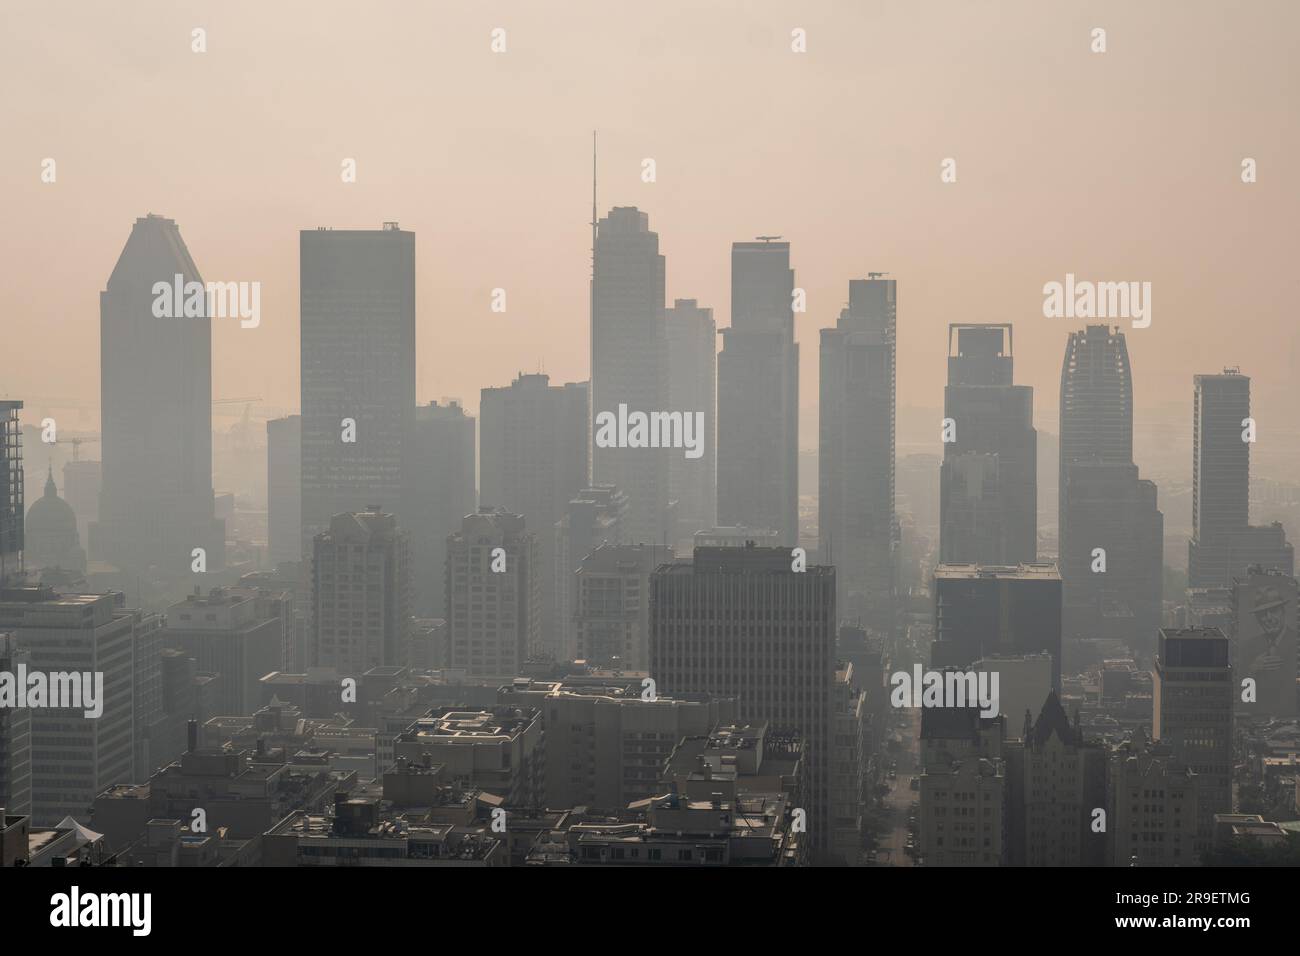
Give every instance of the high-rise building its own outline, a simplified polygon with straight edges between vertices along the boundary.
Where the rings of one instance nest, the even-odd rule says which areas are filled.
[[[1196,774],[1175,759],[1172,748],[1163,744],[1151,744],[1140,730],[1133,738],[1121,745],[1111,754],[1108,778],[1108,831],[1111,835],[1110,864],[1116,866],[1167,867],[1198,865],[1194,850],[1198,820]]]
[[[1163,516],[1157,506],[1157,489],[1153,482],[1141,480],[1132,459],[1133,391],[1131,370],[1124,333],[1098,324],[1070,335],[1062,368],[1060,408],[1059,531],[1059,564],[1063,580],[1065,637],[1113,637],[1147,653],[1153,650],[1162,610],[1163,548]]]
[[[1213,815],[1233,812],[1232,776],[1233,766],[1233,711],[1236,694],[1228,640],[1219,628],[1208,627],[1178,629],[1160,629],[1153,681],[1153,739],[1170,746],[1177,762],[1195,772],[1198,792],[1197,854],[1209,848],[1213,839]]]
[[[917,844],[926,866],[999,866],[1004,862],[1010,830],[1015,822],[1006,812],[1010,786],[1004,751],[1006,723],[1001,717],[980,718],[978,708],[973,707],[923,708],[920,721],[919,820]]]
[[[702,412],[704,425],[700,458],[691,458],[676,454],[669,455],[669,498],[675,501],[676,539],[716,524],[716,350],[717,331],[712,309],[699,307],[695,299],[675,299],[673,307],[665,310],[668,356],[669,408],[687,413]]]
[[[668,533],[669,457],[682,451],[647,447],[602,447],[596,420],[601,415],[619,416],[621,405],[630,413],[668,412],[667,340],[664,319],[665,293],[665,259],[659,252],[658,234],[649,230],[648,215],[634,207],[615,207],[599,222],[596,242],[593,298],[592,347],[593,482],[616,485],[628,496],[627,539],[633,542],[662,543]]]
[[[1061,648],[1062,586],[1060,575],[1054,565],[1037,564],[1008,567],[965,565],[939,565],[934,572],[935,640],[931,650],[933,666],[969,667],[977,660],[999,656],[1020,656],[1045,653],[1052,657],[1052,688],[1060,689]]]
[[[555,527],[571,498],[590,484],[587,384],[579,383],[551,386],[547,374],[519,374],[510,387],[482,389],[480,408],[480,503],[523,516],[540,549],[537,573],[542,597],[540,627],[541,649],[559,657],[562,643],[555,599]]]
[[[463,519],[462,527],[447,538],[446,580],[449,666],[466,670],[471,675],[509,679],[521,673],[522,665],[539,648],[541,592],[538,570],[539,547],[523,516],[485,507]]]
[[[893,623],[898,527],[894,507],[896,332],[896,280],[874,278],[849,282],[849,306],[842,310],[836,328],[821,331],[821,346],[818,527],[820,560],[836,565],[840,613],[845,619],[860,620],[887,631]]]
[[[180,314],[181,302],[172,302],[172,309],[158,309],[157,287],[204,283],[174,221],[152,214],[137,221],[100,297],[102,484],[98,520],[90,529],[89,556],[129,570],[155,566],[162,575],[189,575],[194,548],[203,548],[208,572],[224,567],[225,524],[215,517],[212,481],[211,374],[211,320],[205,295],[200,315]]]
[[[24,481],[21,425],[19,421],[19,411],[23,406],[22,401],[0,400],[0,586],[4,585],[6,578],[20,572],[24,530]]]
[[[0,708],[0,804],[7,813],[30,815],[32,807],[32,769],[31,708],[13,703]],[[0,631],[0,674],[18,675],[20,666],[30,668],[30,654],[19,647],[16,634]]]
[[[1037,552],[1037,435],[1033,423],[1033,388],[1014,385],[1011,324],[954,324],[949,327],[948,383],[945,388],[944,459],[941,468],[941,560],[946,563],[973,563],[1007,565],[1035,563]],[[951,351],[955,331],[957,352]]]
[[[722,525],[746,525],[773,529],[780,534],[782,545],[792,547],[798,543],[798,347],[794,339],[794,273],[790,265],[790,243],[765,240],[732,243],[731,326],[722,331],[724,346],[718,357],[718,417],[717,522]]]
[[[374,510],[334,515],[327,530],[316,535],[313,543],[311,649],[313,666],[333,667],[342,675],[357,679],[372,667],[406,664],[411,613],[409,546],[407,534],[398,527],[393,515]]]
[[[830,756],[831,767],[829,780],[832,827],[830,846],[832,856],[845,865],[855,866],[859,863],[862,853],[863,818],[868,799],[865,783],[869,755],[867,729],[870,719],[867,709],[867,695],[859,686],[851,663],[841,662],[836,667],[833,689],[833,732]]]
[[[649,665],[649,609],[650,577],[659,565],[673,559],[672,549],[654,545],[606,545],[596,548],[582,560],[576,573],[576,595],[574,623],[576,641],[575,658],[602,666],[612,666],[622,670],[645,671]]]
[[[1244,574],[1247,567],[1256,564],[1294,574],[1294,550],[1280,524],[1253,527],[1249,523],[1249,458],[1255,430],[1250,419],[1250,378],[1232,367],[1217,375],[1197,375],[1194,379],[1192,537],[1189,543],[1188,587],[1192,588],[1231,587],[1233,578]]]
[[[1231,660],[1239,681],[1249,678],[1254,681],[1254,701],[1237,701],[1237,708],[1241,713],[1276,718],[1296,717],[1297,713],[1297,628],[1300,624],[1300,588],[1295,577],[1274,569],[1266,570],[1256,564],[1248,568],[1245,575],[1235,579],[1232,591],[1233,620],[1232,625]]]
[[[423,617],[445,618],[448,612],[444,593],[447,537],[461,527],[462,520],[477,509],[476,474],[476,421],[457,400],[443,403],[433,402],[417,407],[408,488],[405,527],[409,532],[411,543],[413,600],[417,615]]]
[[[572,660],[576,655],[575,609],[577,592],[576,573],[583,559],[603,544],[617,545],[622,543],[623,524],[627,506],[626,496],[614,486],[595,486],[583,490],[568,503],[563,517],[556,523],[554,565],[556,569],[555,582],[555,600],[557,627],[559,634],[559,660]]]
[[[408,480],[407,443],[415,415],[416,393],[415,272],[415,235],[387,222],[381,230],[312,230],[300,232],[301,441],[303,555],[311,555],[313,537],[329,528],[333,516],[377,507],[395,515],[402,524],[404,480]]]
[[[696,548],[693,558],[661,566],[651,577],[650,629],[650,675],[657,683],[657,692],[673,696],[718,695],[739,697],[741,721],[768,722],[776,731],[797,731],[808,746],[809,790],[808,829],[815,847],[827,851],[832,831],[829,764],[835,671],[835,568],[814,565],[801,572],[793,571],[789,548]]]
[[[25,587],[0,590],[0,630],[14,633],[17,648],[28,653],[27,672],[77,674],[76,684],[59,682],[69,689],[81,688],[81,702],[89,707],[30,707],[32,821],[39,826],[55,825],[67,815],[83,816],[97,794],[112,784],[132,782],[136,773],[136,739],[151,709],[149,680],[159,677],[157,658],[140,645],[137,629],[148,627],[156,637],[158,618],[120,609],[114,594],[59,594],[47,587]],[[143,656],[137,673],[137,655]],[[102,686],[95,677],[102,674]]]
[[[102,480],[101,461],[75,459],[66,462],[63,466],[63,497],[73,509],[78,521],[78,530],[83,547],[89,542],[89,526],[98,520],[98,509]]]
[[[267,421],[268,494],[268,559],[272,568],[284,561],[301,561],[303,556],[301,527],[302,509],[301,504],[302,482],[301,453],[301,415],[292,415]]]

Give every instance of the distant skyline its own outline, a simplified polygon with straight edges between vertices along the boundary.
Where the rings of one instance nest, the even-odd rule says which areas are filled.
[[[399,6],[358,19],[351,3],[176,5],[151,0],[117,8],[60,2],[11,9],[0,78],[11,91],[38,86],[41,94],[6,97],[0,175],[7,216],[0,304],[8,339],[0,363],[0,395],[25,400],[24,422],[40,421],[49,395],[98,403],[98,297],[136,218],[152,212],[175,220],[205,280],[261,282],[261,326],[213,320],[213,396],[260,396],[269,406],[298,407],[298,230],[376,227],[391,220],[416,233],[417,390],[420,402],[451,395],[475,411],[480,390],[542,367],[556,384],[588,378],[590,130],[600,134],[600,213],[631,204],[648,213],[666,259],[666,294],[730,315],[730,244],[770,233],[790,242],[796,285],[807,290],[808,311],[796,317],[802,408],[817,404],[817,335],[839,315],[848,281],[882,270],[899,282],[899,406],[941,407],[949,322],[1014,322],[1017,381],[1034,387],[1037,418],[1053,431],[1065,338],[1088,321],[1042,317],[1043,285],[1072,273],[1084,280],[1152,282],[1152,327],[1125,328],[1133,361],[1137,420],[1159,403],[1191,408],[1193,375],[1235,365],[1251,376],[1262,445],[1285,431],[1295,441],[1293,374],[1300,360],[1299,283],[1291,252],[1300,211],[1295,165],[1300,139],[1288,96],[1300,83],[1293,38],[1300,29],[1300,7],[1280,0],[1237,9],[1201,2],[1095,3],[1078,9],[1038,3],[658,3],[654,17],[606,3]],[[808,53],[790,52],[790,29],[807,30]],[[1242,157],[1258,161],[1259,182],[1241,183]],[[490,52],[491,29],[507,29],[507,53]],[[1089,32],[1107,29],[1107,53],[1090,52]],[[958,182],[940,183],[940,162],[956,158]],[[207,30],[207,53],[191,52],[192,28]],[[340,181],[343,159],[357,159],[357,183]],[[657,182],[641,182],[642,159],[655,158]],[[507,290],[507,312],[492,312],[492,289]],[[44,158],[57,161],[57,182],[40,181]]]

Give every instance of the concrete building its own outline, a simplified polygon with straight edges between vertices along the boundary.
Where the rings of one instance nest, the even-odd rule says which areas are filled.
[[[862,855],[863,814],[867,801],[866,774],[869,757],[867,695],[857,685],[851,663],[839,663],[836,668],[833,690],[833,711],[832,742],[830,750],[830,800],[832,817],[831,854],[845,865],[856,866]]]
[[[1218,628],[1160,629],[1153,685],[1153,738],[1170,747],[1176,760],[1196,774],[1198,819],[1196,849],[1198,856],[1212,844],[1214,814],[1233,812],[1232,774],[1233,770],[1233,708],[1237,695],[1230,658],[1228,640]]]
[[[300,271],[302,536],[304,556],[312,554],[315,536],[328,530],[335,515],[380,508],[405,522],[402,497],[410,476],[408,445],[416,408],[415,235],[391,222],[376,230],[333,230],[324,227],[300,232]]]
[[[601,545],[584,558],[575,573],[576,595],[573,628],[576,639],[575,658],[596,665],[643,671],[649,667],[649,616],[650,578],[655,569],[673,558],[672,549],[650,545]]]
[[[223,568],[226,528],[215,516],[212,480],[211,375],[211,318],[206,294],[196,301],[198,315],[174,300],[171,310],[158,309],[157,283],[165,284],[169,291],[176,285],[204,282],[173,220],[151,214],[137,220],[100,298],[102,490],[97,522],[90,527],[89,556],[130,572],[155,567],[161,575],[183,577],[190,573],[193,548],[204,548],[208,572]]]
[[[1257,564],[1266,569],[1275,568],[1288,575],[1294,574],[1294,547],[1286,541],[1281,525],[1251,526],[1249,520],[1250,447],[1253,442],[1253,421],[1250,417],[1250,378],[1233,367],[1217,375],[1198,375],[1194,377],[1192,538],[1189,543],[1188,587],[1231,587],[1233,578],[1244,574],[1248,566]]]
[[[374,666],[406,663],[411,614],[409,546],[407,535],[399,529],[393,515],[374,510],[334,515],[327,530],[315,536],[312,572],[312,666],[335,667],[342,676],[357,676]]]
[[[18,413],[23,406],[22,401],[0,400],[0,587],[4,586],[11,575],[16,575],[21,569],[25,513],[22,432]]]
[[[519,674],[525,661],[539,648],[540,631],[541,583],[538,567],[539,548],[535,537],[526,526],[525,517],[500,510],[483,510],[465,517],[461,529],[447,539],[446,587],[449,602],[448,631],[450,667],[464,669],[469,675],[509,679]]]
[[[30,817],[32,810],[32,710],[26,706],[18,707],[15,702],[0,706],[0,805],[6,812]],[[30,654],[18,646],[16,634],[0,632],[0,674],[17,675],[20,665],[30,668]]]
[[[461,527],[462,520],[477,509],[476,472],[476,421],[456,400],[443,404],[433,402],[416,408],[407,512],[403,525],[411,540],[413,603],[416,613],[422,617],[446,618],[447,613],[445,585],[446,539]]]
[[[520,374],[508,388],[482,388],[480,410],[480,502],[486,507],[495,507],[523,516],[538,545],[537,573],[541,596],[539,631],[540,648],[559,658],[562,642],[555,598],[557,570],[553,562],[556,526],[571,499],[590,484],[588,415],[589,401],[587,382],[551,386],[547,374]]]
[[[731,325],[722,331],[724,345],[718,357],[718,493],[717,522],[723,525],[748,525],[776,530],[783,546],[794,547],[798,542],[798,346],[794,339],[794,273],[790,266],[790,243],[764,240],[732,243]]]
[[[664,317],[665,295],[665,259],[659,252],[658,234],[649,230],[647,214],[634,207],[615,207],[598,224],[594,262],[592,334],[593,375],[592,390],[593,440],[597,435],[596,418],[603,414],[617,415],[624,404],[629,412],[668,412],[667,338]],[[645,447],[602,447],[596,441],[592,457],[594,482],[617,485],[628,497],[627,540],[633,543],[666,543],[669,496],[669,455],[682,452]]]
[[[862,621],[887,632],[893,629],[899,534],[894,498],[896,371],[896,280],[873,278],[849,282],[849,305],[842,310],[836,327],[821,330],[821,345],[818,526],[820,560],[835,564],[840,592],[837,601],[842,618]]]
[[[77,517],[78,531],[84,548],[89,542],[89,525],[98,521],[98,508],[102,482],[102,462],[75,458],[63,464],[63,497],[72,508]]]
[[[1107,828],[1112,844],[1108,862],[1114,866],[1164,867],[1193,866],[1199,863],[1194,851],[1198,821],[1196,774],[1176,761],[1171,747],[1151,744],[1142,733],[1111,753],[1108,777],[1108,804],[1110,817]]]
[[[1003,752],[1005,720],[998,718],[981,718],[977,708],[929,708],[921,711],[919,801],[917,848],[927,866],[998,866],[1004,864],[1009,821],[1006,807],[1008,780]]]
[[[1300,624],[1300,586],[1294,577],[1275,569],[1265,570],[1256,564],[1248,568],[1245,575],[1234,579],[1232,594],[1231,660],[1239,682],[1250,677],[1255,683],[1255,698],[1253,702],[1237,701],[1237,708],[1245,715],[1279,718],[1294,717],[1300,712],[1297,700],[1297,628]]]
[[[424,766],[443,765],[449,778],[463,786],[476,788],[503,797],[506,807],[536,807],[542,804],[546,775],[546,755],[541,712],[535,708],[496,707],[490,710],[473,711],[452,707],[437,707],[414,722],[394,740],[394,759]]]
[[[302,561],[304,554],[301,526],[302,510],[302,468],[301,459],[302,441],[301,414],[266,421],[267,443],[268,560],[273,567],[287,561]]]
[[[161,639],[165,647],[179,650],[194,660],[197,670],[221,676],[219,690],[213,703],[222,715],[249,715],[260,707],[261,678],[281,668],[290,641],[294,618],[292,598],[285,592],[241,588],[213,588],[205,595],[196,593],[169,607]]]
[[[796,573],[788,548],[697,548],[693,560],[679,560],[659,568],[651,578],[650,672],[660,693],[674,696],[710,694],[739,697],[741,721],[769,723],[777,732],[797,731],[806,743],[810,784],[808,792],[808,830],[814,852],[827,852],[831,829],[829,748],[831,741],[835,663],[835,568],[815,565]]]
[[[626,496],[613,486],[597,486],[583,490],[568,503],[564,515],[556,522],[554,563],[555,569],[555,603],[559,645],[556,657],[560,660],[573,660],[576,655],[576,635],[574,620],[577,592],[576,573],[584,558],[601,545],[618,545],[623,543],[623,527],[627,504]]]
[[[1048,652],[1027,654],[993,654],[981,658],[973,663],[974,670],[999,674],[999,697],[1000,715],[1005,718],[1009,733],[1013,735],[1025,724],[1026,714],[1030,716],[1039,709],[1053,689],[1053,660]]]
[[[660,782],[670,756],[684,737],[708,735],[715,727],[735,721],[736,702],[733,698],[679,699],[661,696],[646,697],[641,678],[570,677],[555,682],[520,678],[500,688],[497,696],[501,706],[535,708],[540,712],[546,737],[546,763],[543,805],[554,808],[585,806],[616,808],[665,792]]]
[[[1061,642],[1061,578],[1054,565],[1039,564],[1010,567],[942,564],[934,572],[935,642],[932,646],[931,664],[967,667],[980,658],[998,655],[1021,656],[1038,653],[1048,653],[1052,659],[1052,687],[1060,688]]]
[[[949,326],[948,382],[945,391],[945,428],[944,457],[941,469],[941,560],[946,563],[1029,564],[1037,560],[1037,434],[1033,425],[1033,388],[1014,385],[1011,324],[954,324]],[[957,350],[952,352],[955,331]]]
[[[674,543],[702,528],[712,527],[716,522],[717,483],[716,477],[717,331],[712,309],[700,307],[695,299],[676,299],[672,307],[664,309],[668,355],[668,406],[685,413],[703,412],[704,424],[700,457],[692,459],[677,455],[669,456],[669,499],[676,501]]]

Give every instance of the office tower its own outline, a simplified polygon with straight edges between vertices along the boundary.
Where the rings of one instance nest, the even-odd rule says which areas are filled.
[[[267,421],[268,496],[268,561],[272,568],[284,561],[302,561],[301,505],[302,483],[301,452],[301,415],[292,415]]]
[[[558,656],[560,660],[572,660],[576,655],[576,637],[574,619],[576,596],[576,573],[583,559],[602,544],[622,544],[623,528],[627,506],[626,495],[613,486],[595,486],[583,490],[568,503],[564,514],[556,524],[554,561],[556,622],[559,638]]]
[[[650,576],[659,566],[673,557],[672,549],[653,545],[606,545],[597,547],[582,560],[576,573],[576,595],[574,629],[576,639],[575,658],[593,664],[625,670],[644,671],[649,667],[649,608]]]
[[[798,544],[798,348],[794,340],[794,273],[790,266],[790,243],[766,240],[732,243],[731,326],[722,331],[724,346],[718,357],[718,413],[717,522],[722,525],[747,525],[777,530],[785,547]]]
[[[1062,580],[1054,565],[1038,564],[1009,567],[965,565],[939,565],[934,572],[935,632],[931,665],[967,668],[977,660],[998,655],[1021,656],[1046,652],[1052,659],[1052,688],[1060,689],[1062,596]]]
[[[665,792],[661,776],[678,743],[687,737],[709,734],[717,725],[734,722],[736,701],[730,698],[689,700],[659,696],[643,698],[642,677],[567,677],[557,682],[519,678],[498,689],[498,703],[508,707],[537,709],[542,716],[546,745],[544,807],[621,807]]]
[[[1239,683],[1248,677],[1255,682],[1255,701],[1237,701],[1237,709],[1245,714],[1276,718],[1296,717],[1297,713],[1297,639],[1299,586],[1294,576],[1256,565],[1248,568],[1245,575],[1234,580],[1231,599],[1233,609],[1231,659]]]
[[[329,528],[334,515],[376,507],[396,516],[405,527],[401,506],[405,481],[412,480],[407,467],[407,441],[415,414],[416,393],[415,278],[415,235],[390,221],[379,230],[313,230],[300,233],[301,441],[303,555],[311,555],[314,537]]]
[[[63,467],[63,497],[72,508],[77,518],[80,539],[84,546],[89,542],[89,525],[98,520],[98,507],[101,488],[101,462],[97,461],[75,459],[65,463]]]
[[[0,401],[0,587],[8,577],[21,571],[24,528],[24,495],[22,433],[18,414],[23,405],[22,401]]]
[[[70,505],[58,495],[51,468],[47,475],[43,495],[31,504],[26,517],[24,539],[24,567],[29,571],[52,569],[84,573],[86,566],[86,555],[80,544],[76,515]]]
[[[1110,865],[1146,867],[1194,866],[1199,862],[1194,852],[1198,816],[1197,801],[1197,778],[1187,767],[1179,764],[1168,745],[1150,743],[1140,730],[1132,739],[1119,746],[1111,755],[1108,779],[1108,832],[1111,836]]]
[[[862,854],[863,812],[869,798],[866,788],[866,772],[870,751],[866,733],[870,720],[867,708],[867,695],[859,688],[851,663],[841,662],[836,665],[832,696],[833,715],[832,740],[830,754],[831,768],[829,781],[832,828],[830,850],[832,857],[847,865],[858,865]]]
[[[534,807],[540,805],[544,790],[545,746],[541,713],[537,708],[496,707],[479,711],[458,707],[437,707],[415,721],[394,740],[395,759],[417,766],[441,765],[446,776],[463,787],[474,788],[502,797],[507,807]]]
[[[463,518],[476,510],[478,500],[476,490],[476,420],[455,400],[441,404],[434,401],[416,408],[409,488],[406,526],[411,540],[413,600],[417,615],[423,617],[445,618],[448,612],[444,593],[447,537],[460,528]]]
[[[405,665],[411,613],[409,546],[407,534],[399,529],[393,515],[374,510],[334,515],[327,529],[314,537],[312,576],[312,665],[335,668],[341,675],[359,679],[364,672],[375,666]]]
[[[1055,692],[1050,692],[1034,721],[1024,718],[1021,739],[1007,743],[1004,750],[1008,783],[1007,811],[1009,824],[1007,836],[1008,863],[1019,866],[1099,866],[1105,863],[1107,848],[1106,834],[1093,831],[1094,810],[1106,808],[1106,771],[1107,751],[1101,743],[1086,740],[1076,719],[1072,725]]]
[[[818,528],[820,560],[836,565],[840,613],[845,619],[859,620],[886,631],[892,628],[896,578],[896,551],[899,539],[894,502],[896,322],[896,280],[873,278],[849,282],[849,305],[842,310],[836,328],[821,331],[821,347]]]
[[[5,706],[0,706],[0,804],[7,813],[30,815],[32,807],[32,769],[31,708],[7,702]],[[0,631],[0,674],[18,675],[20,667],[30,668],[30,654],[19,647],[16,634]]]
[[[741,721],[769,723],[775,731],[797,731],[807,744],[809,778],[808,829],[815,847],[826,852],[831,834],[829,756],[835,664],[835,568],[814,565],[801,572],[793,571],[789,548],[696,548],[693,560],[679,560],[659,568],[651,577],[650,675],[657,683],[657,692],[672,696],[713,694],[739,697]]]
[[[673,307],[665,310],[668,356],[669,408],[687,413],[704,412],[701,457],[693,459],[674,454],[669,455],[669,498],[676,501],[676,537],[689,536],[699,529],[711,527],[716,523],[716,345],[717,331],[712,309],[699,307],[695,299],[675,299]]]
[[[211,323],[205,298],[200,315],[179,314],[181,303],[172,302],[175,317],[156,316],[157,285],[204,283],[174,221],[151,214],[137,221],[100,298],[102,485],[98,520],[90,529],[89,556],[131,571],[156,566],[164,576],[190,574],[193,548],[203,548],[208,572],[224,567],[225,524],[215,517],[212,481],[211,376]]]
[[[113,595],[59,594],[46,587],[12,587],[0,592],[0,630],[14,633],[18,649],[28,653],[27,672],[78,674],[78,682],[64,685],[73,690],[80,684],[83,704],[95,706],[69,707],[31,707],[32,819],[37,826],[51,826],[70,815],[83,817],[97,794],[112,784],[131,782],[136,771],[136,630],[139,613],[120,610]],[[95,673],[103,674],[102,693],[97,693]],[[86,717],[90,713],[103,706],[99,716]]]
[[[1277,569],[1288,575],[1294,573],[1294,548],[1286,539],[1281,525],[1255,526],[1249,525],[1249,457],[1253,428],[1250,423],[1250,378],[1229,367],[1222,374],[1194,376],[1193,461],[1193,526],[1189,549],[1188,587],[1231,587],[1233,577],[1244,575],[1246,568],[1254,564]]]
[[[693,537],[694,548],[705,547],[733,547],[742,548],[753,544],[762,547],[775,547],[779,545],[781,534],[773,529],[733,526],[729,527],[715,527],[697,531]]]
[[[1003,755],[1006,724],[1002,718],[981,718],[977,707],[929,708],[921,710],[920,728],[919,807],[917,845],[926,866],[999,866],[1004,862],[1009,832],[1016,821],[1007,814],[1006,805],[1010,789],[1007,763]]]
[[[541,590],[538,569],[539,547],[523,516],[487,507],[464,517],[461,528],[447,538],[446,578],[449,666],[466,670],[470,675],[511,678],[521,673],[523,663],[537,650],[540,632]]]
[[[1198,794],[1197,855],[1212,843],[1214,813],[1232,813],[1233,711],[1236,689],[1229,657],[1229,641],[1218,628],[1160,629],[1153,681],[1153,739],[1170,746],[1176,761],[1195,772]]]
[[[1153,482],[1141,480],[1132,458],[1133,406],[1132,373],[1123,332],[1103,325],[1091,325],[1069,336],[1061,374],[1059,501],[1059,559],[1064,591],[1066,638],[1114,638],[1144,652],[1151,652],[1161,619],[1163,571],[1163,516],[1157,506],[1157,489]]]
[[[547,374],[520,374],[508,388],[484,388],[480,395],[480,503],[522,515],[537,543],[540,557],[537,568],[542,597],[540,628],[541,649],[559,658],[562,644],[554,591],[557,571],[554,565],[555,527],[572,497],[590,484],[587,384],[578,383],[550,386]]]
[[[1007,565],[1035,562],[1037,553],[1036,434],[1033,424],[1033,388],[1013,385],[1012,325],[953,324],[949,326],[948,384],[945,389],[944,458],[941,468],[941,560],[946,563],[973,563]],[[956,331],[957,353],[951,352]]]
[[[647,214],[633,207],[614,207],[599,224],[595,247],[592,392],[593,438],[593,482],[616,485],[628,496],[627,537],[630,542],[663,543],[667,530],[669,456],[682,454],[681,450],[644,447],[602,447],[595,421],[603,414],[619,417],[621,407],[644,414],[671,411],[668,407],[667,339],[664,320],[665,266],[657,234],[649,230]]]
[[[172,724],[163,707],[163,681],[162,662],[164,618],[161,614],[125,608],[122,594],[115,595],[118,615],[131,619],[133,651],[132,681],[134,742],[134,779],[143,779],[159,766],[170,744]]]
[[[182,651],[195,662],[198,671],[220,676],[214,704],[221,716],[252,715],[261,705],[261,677],[280,669],[293,623],[293,602],[286,592],[277,592],[256,588],[212,588],[206,595],[192,594],[168,608],[162,641],[165,647]]]

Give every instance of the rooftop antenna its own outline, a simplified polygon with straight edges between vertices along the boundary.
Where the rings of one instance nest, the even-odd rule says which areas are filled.
[[[783,238],[779,235],[768,236],[766,235],[761,235],[756,237],[757,240],[765,242],[769,242]]]

